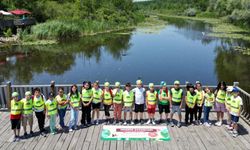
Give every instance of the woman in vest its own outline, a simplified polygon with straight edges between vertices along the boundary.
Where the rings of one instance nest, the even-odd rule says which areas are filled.
[[[226,96],[226,91],[227,87],[225,82],[223,80],[222,82],[218,82],[220,83],[218,84],[215,92],[216,101],[215,99],[215,110],[217,113],[217,122],[214,124],[217,126],[221,126],[222,124],[222,123],[224,116],[224,112],[226,112],[225,100]]]
[[[56,99],[58,105],[58,109],[59,119],[60,129],[63,130],[65,129],[65,125],[64,120],[68,104],[67,96],[68,95],[64,94],[64,92],[63,88],[59,88],[58,90],[58,94],[55,98],[55,101]]]
[[[89,82],[83,82],[82,92],[81,96],[82,102],[82,115],[81,124],[84,126],[90,126],[91,124],[91,103],[93,98],[92,95],[93,97],[93,92],[91,86],[91,82],[87,81]]]
[[[202,112],[203,105],[205,92],[203,91],[201,83],[198,81],[197,81],[195,86],[195,90],[197,97],[195,108],[194,117],[195,115],[195,121],[197,122],[194,122],[198,125],[199,123],[200,125],[202,124],[201,120]]]
[[[185,97],[186,106],[185,107],[185,124],[188,125],[193,123],[193,117],[195,109],[196,101],[197,99],[197,95],[195,91],[194,90],[194,86],[190,84],[191,85],[187,86],[187,93]],[[190,119],[190,123],[189,121]]]
[[[33,133],[32,129],[33,125],[33,102],[31,97],[31,93],[32,92],[28,91],[26,92],[25,93],[25,99],[24,97],[21,101],[23,106],[22,117],[22,124],[24,131],[24,136],[26,139],[28,135],[27,132],[27,122],[29,123],[30,129],[30,134],[32,137]]]
[[[78,92],[77,85],[72,85],[70,89],[70,93],[68,94],[68,98],[67,98],[69,102],[71,108],[70,111],[71,118],[70,116],[69,131],[71,132],[74,130],[72,129],[77,130],[77,126],[78,118],[80,103],[81,103],[80,93]]]
[[[112,90],[113,96],[114,112],[114,120],[113,124],[122,124],[121,118],[122,108],[122,103],[123,91],[124,90],[120,89],[120,82],[116,82],[115,85],[115,89]]]
[[[50,133],[54,135],[55,133],[56,135],[56,126],[55,128],[56,122],[56,118],[58,111],[57,102],[54,98],[54,94],[51,92],[50,91],[48,98],[49,98],[46,102],[45,104],[46,108],[46,113],[48,120],[49,118]]]
[[[105,114],[106,119],[105,123],[106,121],[106,124],[110,124],[111,122],[110,112],[109,112],[111,107],[113,103],[112,90],[111,91],[109,82],[105,82],[103,92],[103,97],[102,95],[103,99],[103,102]]]
[[[92,113],[93,124],[94,124],[98,125],[99,123],[99,113],[101,104],[103,91],[102,91],[100,87],[99,89],[99,81],[96,81],[93,85],[94,87],[92,89],[93,94],[92,107],[93,110]],[[96,115],[96,120],[94,120],[95,118],[95,113]]]
[[[211,122],[209,120],[209,114],[214,104],[215,98],[213,92],[211,88],[206,87],[205,90],[206,94],[205,92],[204,101],[205,101],[204,104],[204,118],[203,116],[204,120],[204,125],[208,127],[212,126],[211,125]]]

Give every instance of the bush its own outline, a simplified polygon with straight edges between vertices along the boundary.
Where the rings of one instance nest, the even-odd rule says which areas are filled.
[[[12,36],[12,32],[11,28],[9,28],[4,32],[3,33],[5,37],[11,37]]]
[[[190,8],[185,11],[185,15],[193,17],[196,16],[197,11],[196,10],[195,8]]]
[[[228,20],[232,23],[239,25],[250,27],[250,11],[248,10],[234,10],[230,16],[228,16]]]

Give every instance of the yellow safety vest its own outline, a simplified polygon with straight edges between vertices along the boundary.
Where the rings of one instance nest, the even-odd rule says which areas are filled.
[[[93,94],[91,89],[88,90],[84,89],[82,91],[82,101],[85,102],[89,102],[90,101]]]
[[[193,95],[191,95],[191,94],[188,90],[187,93],[187,103],[188,107],[193,108],[195,105],[197,98],[197,94]]]
[[[205,106],[208,107],[212,107],[213,106],[214,94],[213,93],[209,94],[206,93],[205,96]]]
[[[80,100],[80,93],[78,93],[78,98],[76,94],[72,94],[71,97],[69,92],[70,99],[70,103],[71,102],[74,108],[78,108],[80,105],[79,106]]]
[[[172,95],[172,101],[178,103],[180,103],[181,102],[183,90],[182,89],[178,89],[180,90],[178,91],[173,88],[171,89]]]
[[[124,91],[123,94],[123,99],[125,108],[126,107],[131,107],[133,105],[134,99],[134,95],[133,91],[129,91],[128,93],[128,91]]]
[[[232,97],[230,105],[230,108],[231,112],[235,113],[239,113],[240,111],[240,100],[239,100],[237,95],[236,99],[233,95]]]
[[[23,114],[28,115],[33,113],[33,109],[32,111],[33,107],[33,103],[32,99],[27,100],[26,98],[23,98],[21,101],[23,105]]]
[[[121,104],[122,102],[123,90],[121,89],[120,88],[118,92],[116,92],[116,94],[113,99],[113,102],[117,104]]]
[[[34,96],[33,106],[35,109],[36,110],[44,110],[45,103],[42,94],[39,98],[35,97]]]
[[[11,101],[11,114],[13,115],[17,115],[21,114],[22,110],[22,102],[20,101],[15,101],[14,99],[12,100]]]
[[[112,94],[111,96],[110,91],[107,91],[105,89],[103,95],[104,93],[104,98],[103,96],[104,100],[104,104],[109,105],[113,104],[112,103]]]
[[[57,101],[56,100],[48,101],[50,100],[46,101],[46,103],[45,103],[48,114],[49,115],[56,115],[57,113]]]
[[[202,99],[204,92],[203,94],[203,90],[200,91],[196,90],[197,98],[196,103],[200,105],[202,104]]]
[[[153,93],[149,91],[147,91],[147,96],[148,104],[151,105],[155,105],[157,100],[157,93],[155,90]]]
[[[93,101],[92,102],[96,104],[101,102],[102,91],[99,87],[97,90],[94,88],[92,89],[93,93]]]
[[[231,101],[232,97],[232,95],[231,94],[227,94],[226,92],[226,96],[225,99],[227,108],[231,107],[230,106]]]
[[[220,103],[224,103],[225,102],[226,92],[222,90],[219,90],[217,94],[216,101]]]
[[[59,104],[59,102],[66,102],[67,101],[67,97],[66,94],[63,94],[62,98],[60,95],[57,95],[55,98],[55,99],[58,103],[58,110],[59,109],[65,109],[68,105],[69,104],[63,105],[63,106]]]

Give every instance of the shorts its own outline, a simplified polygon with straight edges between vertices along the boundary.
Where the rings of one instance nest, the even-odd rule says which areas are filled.
[[[225,103],[221,103],[215,102],[214,108],[216,112],[227,112],[226,108]]]
[[[9,120],[11,121],[11,129],[20,129],[21,120],[19,119],[13,119]]]
[[[177,112],[179,116],[180,114],[181,116],[181,109],[179,105],[172,105],[171,113],[175,114],[173,113]]]
[[[100,109],[100,104],[102,103],[92,103],[92,108],[95,109]]]
[[[135,104],[135,111],[134,109],[135,113],[141,112],[142,114],[144,111],[144,104]]]
[[[28,121],[29,123],[33,124],[33,114],[29,114],[31,115],[23,115],[22,118],[22,126],[26,126]]]
[[[164,111],[166,113],[170,113],[170,106],[168,105],[163,105],[159,104],[158,106],[159,112],[161,115]]]
[[[132,107],[124,107],[124,110],[122,111],[127,112],[132,112]]]
[[[239,116],[236,116],[231,114],[231,121],[235,123],[237,123],[239,120]]]
[[[157,107],[151,107],[153,106],[147,108],[147,112],[151,114],[155,114],[156,108]]]

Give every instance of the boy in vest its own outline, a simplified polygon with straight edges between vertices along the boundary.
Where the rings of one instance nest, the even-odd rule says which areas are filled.
[[[92,114],[93,124],[94,124],[98,125],[99,123],[99,112],[101,104],[102,96],[103,92],[99,87],[99,81],[96,81],[93,85],[94,87],[92,89],[93,93],[92,108],[93,109]],[[96,113],[96,120],[94,120],[95,116]]]
[[[168,90],[166,86],[166,82],[163,81],[159,84],[161,85],[161,89],[159,90],[158,95],[159,102],[158,106],[160,117],[159,123],[162,123],[163,122],[162,115],[164,111],[165,113],[165,121],[163,121],[167,124],[169,123],[167,122],[168,116],[169,112],[170,114],[170,110],[169,101],[170,101],[169,94]]]
[[[91,124],[91,103],[93,98],[92,95],[93,97],[93,92],[91,86],[91,82],[87,81],[89,82],[85,82],[83,83],[82,96],[81,94],[82,102],[82,115],[81,124],[84,126],[90,126]]]
[[[130,117],[130,121],[131,119],[130,123],[131,125],[135,125],[134,124],[132,116],[133,117],[132,115],[133,111],[132,111],[134,103],[134,94],[131,90],[131,85],[130,83],[126,83],[125,88],[126,89],[123,93],[123,97],[124,113],[124,121],[123,125],[127,125],[127,113],[129,113]]]
[[[146,100],[148,115],[149,119],[146,124],[148,124],[152,123],[154,125],[156,124],[154,118],[156,107],[157,97],[158,97],[157,93],[154,89],[154,85],[153,83],[149,83],[149,89],[146,93]]]
[[[173,128],[174,127],[173,118],[174,113],[177,112],[178,114],[178,120],[177,127],[181,127],[181,111],[182,103],[183,95],[183,91],[184,90],[180,89],[180,82],[176,80],[174,83],[174,89],[173,87],[170,91],[171,100],[170,103],[170,108],[172,107],[170,115],[170,124]]]
[[[49,98],[46,102],[45,104],[46,108],[46,113],[47,117],[49,120],[50,129],[50,133],[54,135],[56,132],[56,126],[55,128],[56,122],[57,110],[58,106],[57,108],[57,102],[58,101],[54,100],[53,96],[54,98],[54,94],[51,92],[50,91],[48,98]]]
[[[44,132],[45,132],[44,126],[45,122],[45,114],[46,110],[45,105],[46,100],[44,96],[41,93],[39,88],[35,88],[34,90],[33,103],[33,107],[35,112],[36,118],[37,118],[40,132],[40,136],[41,135],[45,137],[46,136]]]
[[[114,112],[114,120],[113,124],[122,124],[121,120],[122,106],[122,99],[123,91],[124,90],[120,89],[120,82],[116,82],[115,85],[115,89],[112,90],[113,96]]]
[[[22,124],[24,131],[24,136],[26,139],[28,135],[27,132],[26,128],[27,126],[27,122],[29,123],[30,129],[30,134],[32,137],[33,133],[32,129],[33,125],[33,102],[31,97],[31,93],[32,92],[28,91],[26,92],[25,93],[25,99],[24,97],[21,101],[23,106],[22,117]]]
[[[136,81],[137,87],[132,90],[134,92],[135,96],[135,111],[134,109],[135,113],[135,123],[138,123],[138,112],[140,115],[140,124],[141,124],[145,123],[143,121],[143,114],[144,110],[145,98],[144,99],[145,88],[143,88],[142,80],[138,80]]]
[[[20,132],[20,126],[22,111],[23,108],[22,103],[18,98],[19,94],[17,92],[13,92],[12,95],[11,106],[10,110],[11,109],[10,115],[11,127],[12,131],[13,129],[14,135],[13,142],[17,142],[20,141],[20,136],[19,138]]]
[[[103,94],[102,98],[103,96],[103,101],[104,109],[105,113],[106,121],[105,121],[107,125],[111,123],[110,112],[109,112],[111,107],[113,103],[113,99],[112,95],[113,96],[111,88],[110,90],[110,86],[109,82],[105,82],[104,87]]]
[[[206,93],[205,94],[204,99],[205,97],[204,108],[204,125],[208,127],[212,126],[211,125],[211,122],[209,120],[209,114],[214,104],[215,98],[214,94],[213,93],[211,88],[206,87],[205,90]]]
[[[228,116],[227,121],[227,127],[230,131],[232,129],[231,124],[231,118],[230,109],[230,105],[232,97],[233,86],[228,86],[226,90],[225,104],[227,112],[227,118]]]
[[[239,120],[240,112],[241,114],[241,108],[243,104],[242,99],[239,95],[239,89],[235,87],[234,86],[232,93],[233,91],[233,94],[230,105],[230,111],[232,123],[233,131],[231,131],[233,135],[233,137],[237,137],[238,135],[238,124],[237,124]]]
[[[188,125],[193,123],[193,114],[194,116],[195,107],[197,99],[197,95],[195,91],[194,90],[194,86],[190,84],[187,88],[187,95],[185,97],[185,101],[186,105],[185,110],[185,124]],[[190,118],[190,123],[189,121]]]
[[[201,118],[203,106],[204,101],[204,97],[205,93],[202,88],[201,82],[197,81],[196,80],[196,84],[195,88],[196,88],[195,90],[197,97],[195,108],[194,112],[195,120],[196,121],[195,124],[198,125],[200,125],[198,124],[202,125]]]
[[[65,92],[64,91],[63,88],[59,88],[58,90],[58,94],[55,98],[56,102],[57,100],[58,106],[59,122],[60,126],[60,130],[64,130],[65,129],[65,125],[64,120],[68,104],[69,103],[67,99],[67,95],[63,93]]]

